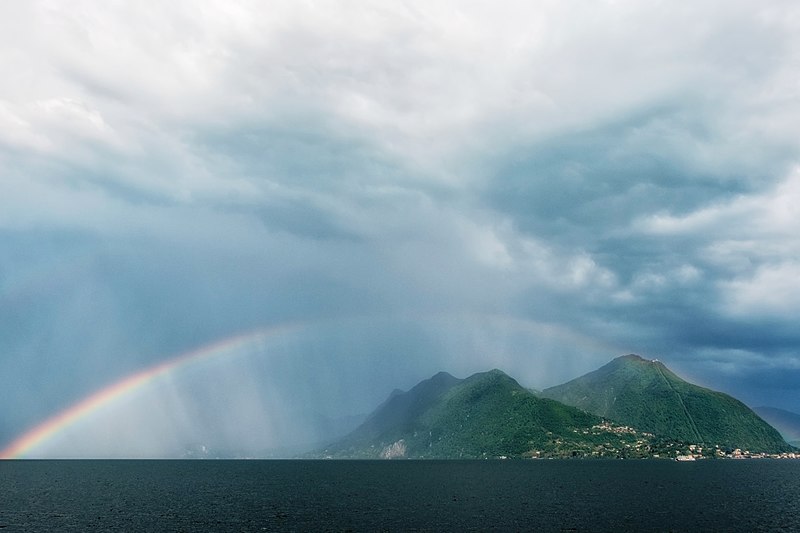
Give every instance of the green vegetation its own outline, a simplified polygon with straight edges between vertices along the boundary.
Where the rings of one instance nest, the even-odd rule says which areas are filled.
[[[683,380],[657,361],[647,361],[636,355],[626,355],[618,358],[597,370],[564,384],[544,390],[541,395],[581,409],[594,414],[663,437],[708,446],[718,446],[725,450],[739,448],[757,452],[783,452],[791,449],[776,430],[760,418],[744,404],[728,395],[694,385]]]
[[[493,370],[460,381],[443,372],[421,383],[406,393],[394,393],[351,435],[319,452],[318,456],[345,458],[480,458],[515,457],[649,457],[660,446],[678,446],[677,442],[657,443],[651,435],[643,435],[632,429],[613,425],[594,415],[552,400],[537,397],[501,371]]]
[[[792,449],[775,430],[739,401],[725,394],[698,387],[683,380],[657,361],[647,361],[634,354],[616,359],[596,371],[562,385],[535,394],[499,370],[476,374],[463,380],[442,372],[422,382],[407,392],[395,391],[352,434],[310,456],[336,458],[562,458],[575,457],[660,458],[748,457],[782,453],[793,458]]]
[[[428,437],[421,439],[420,453],[429,453],[433,456],[462,457],[500,456],[505,455],[520,456],[535,450],[551,452],[568,445],[569,441],[575,441],[572,429],[589,427],[600,422],[599,418],[555,402],[538,398],[524,389],[514,380],[497,369],[487,373],[474,375],[449,391],[440,402],[424,413],[419,420],[423,428],[428,428]],[[426,444],[429,451],[424,451]]]

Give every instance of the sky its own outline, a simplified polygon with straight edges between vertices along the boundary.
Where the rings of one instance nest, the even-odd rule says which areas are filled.
[[[34,427],[123,379],[192,353],[214,353],[198,364],[181,365],[71,423],[29,452],[31,456],[164,456],[202,445],[253,452],[322,440],[352,416],[368,413],[395,388],[405,389],[443,369],[459,377],[498,367],[529,387],[544,388],[576,377],[628,352],[661,360],[687,380],[732,394],[752,406],[767,405],[800,412],[800,5],[792,0],[666,2],[653,0],[464,2],[444,1],[282,1],[35,1],[0,3],[0,391],[0,449]]]

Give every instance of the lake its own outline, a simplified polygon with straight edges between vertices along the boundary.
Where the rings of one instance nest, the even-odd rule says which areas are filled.
[[[388,461],[84,461],[0,461],[0,529],[4,531],[87,530],[122,531],[463,531],[467,530],[608,531],[800,531],[800,460],[714,460],[680,463],[666,460]]]

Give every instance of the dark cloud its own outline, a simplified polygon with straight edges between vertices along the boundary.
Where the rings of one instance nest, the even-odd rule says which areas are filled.
[[[516,148],[501,159],[488,184],[486,193],[494,208],[512,215],[520,228],[540,236],[564,239],[571,245],[570,236],[580,241],[574,244],[591,246],[592,238],[603,243],[644,215],[668,212],[678,216],[690,213],[712,203],[724,202],[742,194],[751,193],[782,179],[793,160],[791,153],[782,153],[782,147],[774,147],[771,157],[764,157],[759,169],[743,168],[741,162],[734,159],[706,166],[693,160],[693,153],[682,151],[684,147],[694,151],[714,150],[714,143],[729,134],[725,132],[695,132],[691,130],[707,126],[700,117],[693,117],[687,125],[681,116],[689,114],[692,110],[669,108],[653,110],[614,124],[602,124],[589,131],[578,131],[561,134],[530,146]],[[673,123],[666,128],[661,122]],[[670,138],[671,132],[679,139]]]
[[[270,9],[208,0],[201,9],[177,1],[162,11],[97,5],[4,7],[1,59],[22,76],[0,82],[0,385],[7,393],[0,442],[108,384],[173,356],[279,324],[302,324],[302,334],[271,339],[219,364],[160,381],[116,409],[143,424],[151,410],[160,413],[138,439],[113,425],[113,409],[103,419],[151,456],[220,429],[218,445],[244,440],[251,450],[317,438],[314,420],[366,412],[395,387],[405,388],[443,368],[459,376],[497,366],[539,389],[564,381],[629,351],[660,358],[699,382],[763,404],[800,411],[795,388],[800,263],[797,104],[797,6],[780,2],[763,6],[706,2],[682,8],[622,2],[584,6],[523,4],[492,9],[414,4],[376,8],[275,3]],[[73,446],[103,454],[76,430],[47,450]],[[97,425],[82,428],[108,449],[114,433]],[[43,21],[51,30],[45,43],[32,28]],[[235,423],[266,428],[247,435]]]

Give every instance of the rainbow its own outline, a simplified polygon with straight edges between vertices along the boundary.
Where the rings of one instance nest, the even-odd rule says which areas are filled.
[[[44,421],[13,441],[4,449],[0,450],[0,459],[9,459],[29,457],[35,449],[66,429],[100,410],[125,398],[156,380],[164,378],[191,365],[204,361],[238,353],[244,348],[262,343],[267,339],[310,327],[321,320],[284,323],[242,333],[207,345],[152,366],[122,379],[96,392]],[[418,316],[411,318],[427,323],[437,319],[446,323],[454,320],[457,327],[462,328],[464,323],[476,322],[507,327],[524,332],[536,337],[542,335],[567,339],[571,342],[597,350],[621,352],[621,349],[555,324],[550,324],[500,315],[467,313],[463,314],[429,314],[424,317]],[[333,318],[337,322],[350,322],[357,323],[367,317],[361,316]],[[395,315],[392,320],[410,319],[401,315]]]
[[[116,402],[142,388],[153,381],[200,362],[239,352],[243,348],[261,343],[269,338],[296,331],[302,327],[303,323],[286,323],[244,333],[218,341],[165,361],[126,377],[94,393],[41,423],[12,442],[0,452],[0,459],[12,459],[26,457],[37,447],[65,429],[105,407]]]

